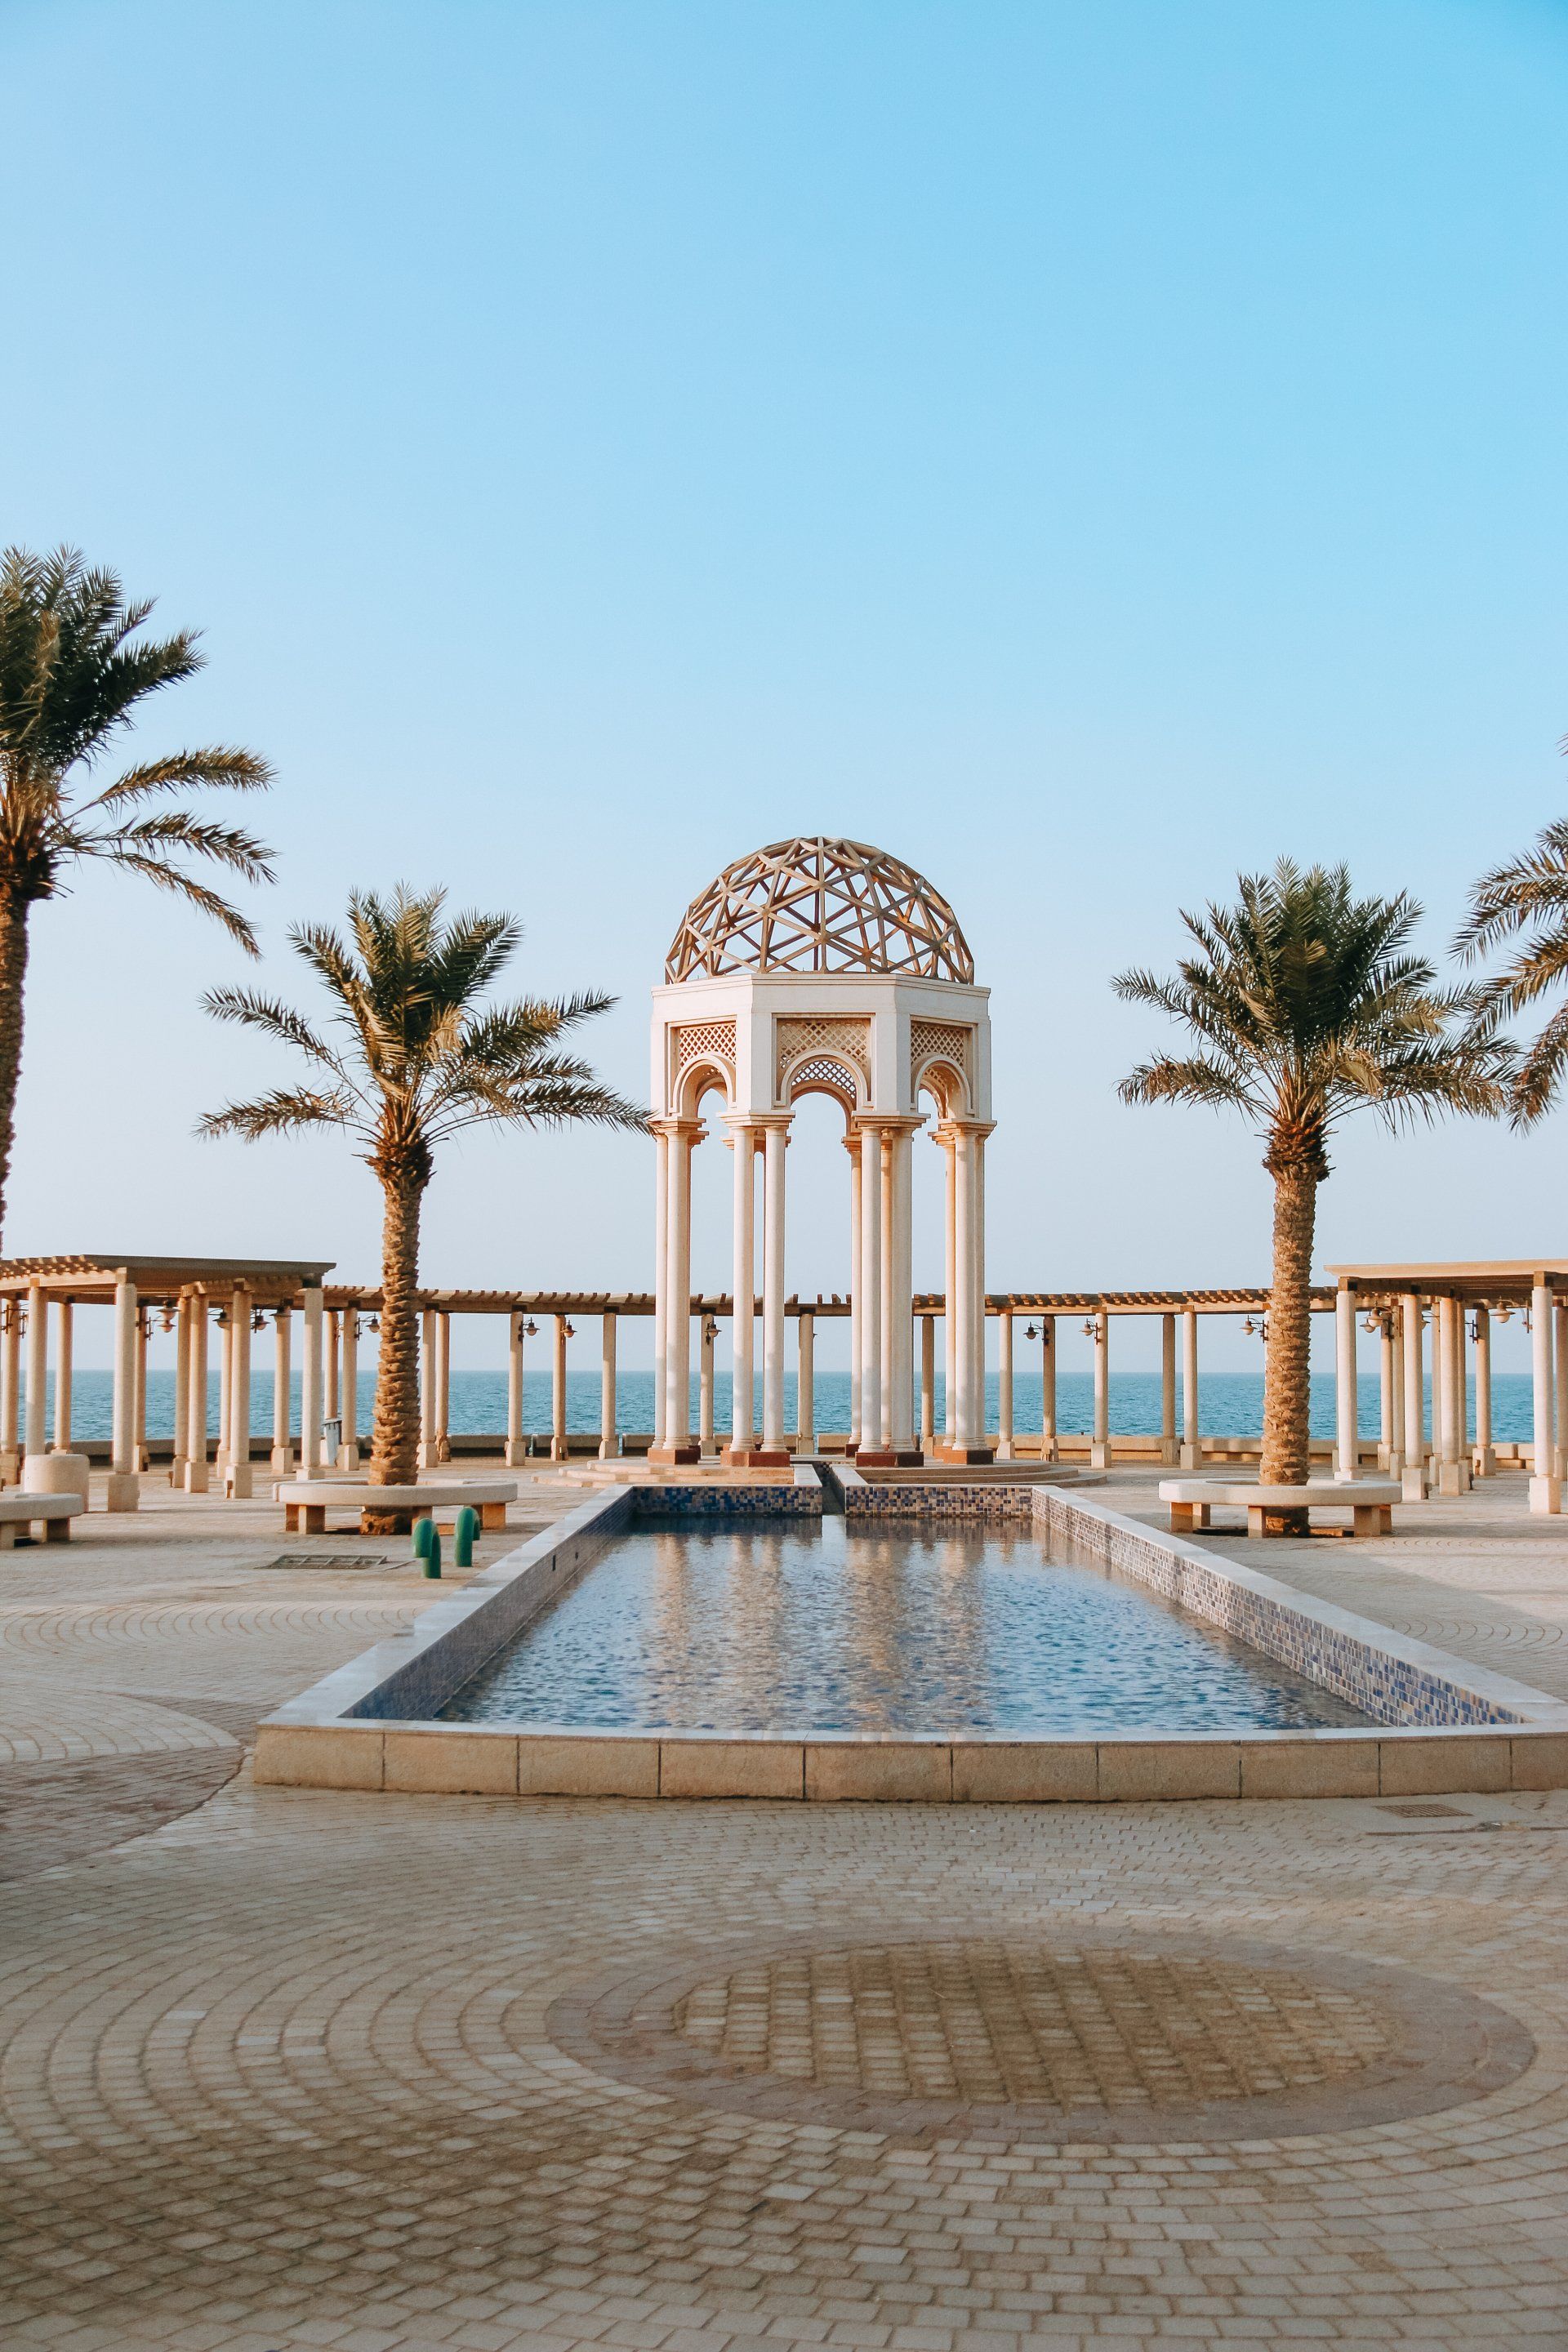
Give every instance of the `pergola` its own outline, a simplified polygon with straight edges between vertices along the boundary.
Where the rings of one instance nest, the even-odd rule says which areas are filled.
[[[145,1446],[145,1367],[150,1313],[160,1311],[176,1336],[174,1484],[200,1492],[208,1486],[207,1365],[209,1324],[216,1318],[222,1340],[218,1470],[226,1492],[240,1497],[250,1494],[250,1339],[268,1313],[275,1320],[279,1376],[276,1385],[274,1466],[280,1438],[286,1470],[290,1459],[289,1354],[292,1314],[303,1314],[301,1457],[314,1466],[321,1454],[323,1280],[331,1261],[225,1259],[75,1253],[0,1261],[0,1447],[6,1476],[31,1487],[47,1482],[46,1402],[50,1307],[56,1324],[54,1454],[71,1451],[71,1377],[74,1313],[79,1307],[107,1306],[114,1312],[112,1446],[107,1507],[113,1512],[136,1509]],[[21,1339],[27,1339],[26,1427],[18,1462],[18,1403]]]

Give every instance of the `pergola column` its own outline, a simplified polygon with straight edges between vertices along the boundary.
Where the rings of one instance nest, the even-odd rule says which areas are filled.
[[[1406,1293],[1401,1300],[1401,1329],[1405,1424],[1403,1452],[1402,1491],[1405,1501],[1423,1501],[1427,1490],[1425,1465],[1425,1382],[1423,1362],[1423,1308],[1419,1296]]]
[[[506,1466],[518,1466],[527,1458],[523,1425],[523,1356],[526,1316],[522,1310],[513,1309],[509,1316],[509,1339],[506,1451]],[[659,1357],[658,1340],[659,1319],[656,1309],[656,1370],[655,1388],[656,1424],[662,1409],[658,1371]]]
[[[338,1465],[341,1470],[352,1472],[359,1466],[358,1396],[358,1342],[360,1325],[357,1305],[344,1310],[342,1328],[342,1430]]]
[[[726,1459],[743,1467],[753,1451],[754,1420],[755,1205],[755,1131],[742,1117],[730,1118],[733,1156],[733,1213],[731,1428]]]
[[[135,1466],[139,1473],[146,1471],[149,1466],[147,1441],[147,1360],[151,1328],[149,1311],[143,1308],[139,1311],[137,1335],[135,1378],[135,1419],[134,1440]]]
[[[1004,1307],[997,1318],[998,1353],[998,1440],[996,1457],[999,1461],[1014,1459],[1014,1318],[1010,1309]]]
[[[436,1356],[437,1345],[435,1311],[427,1307],[421,1313],[421,1351],[419,1466],[424,1469],[435,1466],[437,1460],[436,1433],[437,1391]],[[314,1475],[313,1465],[303,1472],[306,1476]]]
[[[274,1318],[274,1379],[272,1441],[269,1465],[272,1475],[284,1478],[292,1475],[293,1455],[291,1424],[291,1308],[284,1304],[277,1308]]]
[[[1443,1430],[1439,1487],[1443,1495],[1456,1495],[1468,1490],[1470,1482],[1468,1439],[1468,1402],[1465,1371],[1465,1328],[1462,1301],[1447,1296],[1439,1301],[1439,1341],[1444,1365],[1442,1410]]]
[[[1174,1466],[1178,1465],[1179,1452],[1176,1432],[1176,1319],[1173,1312],[1165,1312],[1162,1318],[1162,1393],[1161,1462],[1163,1466]]]
[[[1473,1469],[1476,1477],[1489,1477],[1496,1475],[1492,1410],[1491,1332],[1489,1307],[1479,1305],[1475,1312],[1476,1423]]]
[[[658,1432],[654,1457],[666,1464],[692,1463],[699,1459],[699,1446],[690,1434],[690,1152],[705,1131],[698,1120],[674,1118],[664,1121],[658,1130],[665,1139],[663,1196],[664,1211],[662,1265],[664,1279],[663,1305],[659,1326],[662,1350],[656,1374],[656,1390],[662,1391],[662,1422]]]
[[[935,1431],[934,1392],[935,1349],[935,1316],[924,1313],[921,1317],[920,1442],[922,1453],[929,1453],[933,1445]]]
[[[1184,1469],[1201,1470],[1203,1461],[1200,1415],[1198,1327],[1200,1322],[1197,1310],[1190,1307],[1183,1310],[1183,1436],[1179,1466]]]
[[[28,1288],[26,1314],[27,1358],[25,1418],[25,1454],[22,1479],[24,1488],[37,1490],[42,1484],[47,1446],[47,1298],[42,1286],[35,1284]]]
[[[1552,1466],[1554,1474],[1561,1479],[1568,1473],[1568,1297],[1554,1293],[1553,1328],[1554,1331],[1555,1455]],[[58,1394],[59,1374],[57,1366],[56,1383]]]
[[[619,1454],[617,1385],[617,1318],[614,1313],[606,1313],[601,1317],[601,1393],[599,1456],[603,1459],[616,1458]]]
[[[190,1383],[192,1300],[183,1293],[177,1298],[174,1310],[175,1367],[170,1486],[176,1491],[184,1486]]]
[[[986,1312],[985,1263],[985,1140],[989,1129],[970,1129],[968,1138],[971,1164],[971,1189],[968,1244],[973,1331],[971,1370],[971,1443],[985,1459],[987,1433],[985,1402],[985,1332]]]
[[[816,1444],[815,1415],[815,1312],[802,1309],[797,1318],[797,1452],[802,1454],[815,1454]]]
[[[948,1447],[957,1446],[959,1425],[960,1298],[961,1291],[958,1249],[958,1139],[953,1129],[938,1129],[937,1139],[944,1151],[944,1391],[943,1433]]]
[[[71,1301],[63,1297],[57,1302],[57,1346],[54,1389],[52,1452],[64,1453],[71,1451],[73,1395],[73,1309]]]
[[[337,1310],[328,1309],[324,1313],[325,1422],[341,1422],[340,1340],[340,1316]],[[333,1465],[323,1465],[331,1469]]]
[[[867,1124],[858,1129],[860,1147],[860,1223],[859,1286],[863,1308],[858,1319],[860,1357],[860,1451],[874,1458],[887,1451],[882,1418],[882,1233],[881,1133],[878,1127]]]
[[[20,1297],[13,1294],[3,1301],[3,1344],[0,1348],[0,1482],[7,1486],[17,1484],[21,1467],[20,1426],[21,1340],[24,1308]]]
[[[1042,1369],[1042,1411],[1041,1459],[1051,1462],[1058,1461],[1057,1378],[1057,1317],[1046,1312],[1041,1318]]]
[[[190,1312],[190,1383],[185,1443],[184,1483],[187,1493],[208,1492],[209,1346],[210,1315],[205,1293],[196,1293],[188,1302]]]
[[[451,1318],[448,1310],[437,1310],[435,1322],[435,1368],[434,1458],[437,1464],[450,1463],[452,1457],[450,1436],[450,1383]]]
[[[861,1368],[861,1334],[864,1307],[861,1273],[861,1194],[862,1174],[859,1136],[852,1130],[843,1139],[850,1161],[850,1317],[849,1427],[847,1441],[847,1452],[857,1453],[862,1441]]]
[[[134,1465],[135,1444],[135,1372],[139,1314],[136,1286],[127,1281],[116,1284],[115,1303],[111,1465],[107,1484],[105,1509],[111,1512],[131,1512],[139,1508],[140,1483]]]
[[[230,1459],[232,1414],[233,1318],[230,1306],[226,1304],[218,1308],[216,1328],[220,1331],[218,1423],[215,1463],[219,1488],[226,1486]]]
[[[251,1407],[250,1382],[250,1302],[248,1291],[236,1288],[231,1307],[231,1343],[229,1461],[225,1491],[234,1499],[249,1499],[253,1491],[250,1462]]]
[[[301,1402],[301,1424],[299,1475],[309,1481],[321,1475],[322,1403],[322,1331],[323,1297],[320,1286],[302,1288]]]
[[[885,1339],[888,1374],[884,1385],[889,1405],[884,1427],[887,1443],[898,1460],[911,1467],[922,1458],[916,1439],[913,1416],[912,1161],[913,1123],[890,1127],[886,1132],[885,1165],[890,1177],[886,1199],[889,1219],[884,1234]]]
[[[1335,1480],[1342,1483],[1355,1480],[1359,1465],[1359,1429],[1357,1383],[1357,1293],[1345,1284],[1336,1293],[1336,1406]]]
[[[652,1452],[656,1456],[661,1454],[666,1441],[668,1272],[668,1137],[663,1126],[656,1127],[655,1241],[654,1420]],[[514,1374],[521,1410],[521,1318],[514,1318]],[[518,1422],[518,1439],[522,1434]]]
[[[1393,1316],[1385,1307],[1378,1312],[1380,1426],[1378,1465],[1380,1471],[1388,1474],[1394,1469],[1397,1445],[1397,1429],[1395,1405],[1395,1349]]]
[[[1558,1515],[1561,1508],[1561,1481],[1554,1468],[1555,1423],[1553,1372],[1553,1339],[1554,1298],[1552,1286],[1544,1274],[1538,1274],[1532,1286],[1531,1320],[1533,1430],[1532,1473],[1529,1484],[1529,1509],[1538,1515]]]
[[[1095,1313],[1092,1336],[1093,1358],[1093,1397],[1090,1465],[1096,1468],[1111,1467],[1112,1452],[1110,1441],[1109,1402],[1109,1311],[1102,1307]]]
[[[553,1339],[552,1370],[552,1421],[551,1460],[558,1463],[566,1461],[570,1453],[567,1421],[567,1344],[573,1331],[566,1314],[558,1312],[553,1315]]]
[[[771,1119],[763,1131],[763,1454],[783,1463],[789,1459],[784,1425],[785,1170],[788,1123]]]
[[[716,1452],[715,1399],[717,1318],[705,1309],[700,1316],[699,1334],[699,1426],[698,1440],[700,1454],[706,1458]]]

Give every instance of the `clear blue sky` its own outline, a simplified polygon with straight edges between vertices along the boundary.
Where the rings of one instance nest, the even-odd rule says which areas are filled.
[[[1446,941],[1471,876],[1563,808],[1568,11],[1523,0],[817,0],[532,5],[20,5],[0,8],[9,210],[3,537],[79,545],[206,635],[210,669],[155,711],[146,741],[237,737],[274,758],[281,884],[259,906],[277,984],[287,919],[333,915],[352,882],[432,881],[526,918],[525,983],[619,991],[596,1047],[616,1081],[646,1087],[646,992],[686,900],[732,856],[792,831],[848,833],[907,856],[953,899],[993,992],[998,1079],[988,1266],[994,1286],[1258,1279],[1267,1273],[1268,1186],[1247,1134],[1205,1114],[1121,1109],[1113,1083],[1156,1034],[1105,984],[1121,964],[1174,953],[1177,913],[1275,854],[1347,858],[1368,887],[1414,887]],[[366,1276],[377,1265],[374,1185],[338,1146],[199,1146],[197,1112],[274,1075],[263,1049],[203,1022],[198,991],[242,964],[220,936],[127,881],[94,877],[38,917],[11,1244],[321,1250]],[[430,1201],[431,1280],[642,1285],[651,1273],[647,1147],[595,1138],[474,1142],[445,1165]],[[1522,1143],[1494,1132],[1346,1139],[1322,1204],[1322,1258],[1567,1248],[1568,1125]],[[823,1120],[793,1156],[792,1282],[843,1286],[841,1162]]]

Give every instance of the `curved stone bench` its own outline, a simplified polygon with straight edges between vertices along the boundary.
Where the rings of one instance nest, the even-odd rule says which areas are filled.
[[[421,1517],[449,1520],[464,1507],[477,1510],[486,1529],[504,1528],[506,1506],[516,1499],[518,1489],[515,1479],[432,1480],[405,1486],[371,1486],[364,1479],[295,1481],[278,1485],[275,1498],[284,1505],[286,1531],[325,1534],[329,1511],[359,1513],[363,1532],[367,1517],[394,1517],[405,1532]]]
[[[1169,1506],[1171,1529],[1178,1533],[1209,1527],[1210,1507],[1216,1505],[1246,1509],[1249,1537],[1262,1536],[1265,1513],[1305,1508],[1310,1515],[1321,1512],[1351,1513],[1353,1536],[1365,1537],[1390,1532],[1392,1506],[1403,1500],[1402,1483],[1394,1479],[1310,1480],[1300,1486],[1262,1486],[1255,1482],[1230,1483],[1193,1479],[1162,1480],[1158,1489],[1160,1500]]]
[[[45,1542],[63,1542],[69,1538],[71,1518],[86,1509],[86,1497],[73,1491],[47,1493],[13,1489],[0,1492],[0,1549],[15,1548],[18,1528],[40,1526]]]

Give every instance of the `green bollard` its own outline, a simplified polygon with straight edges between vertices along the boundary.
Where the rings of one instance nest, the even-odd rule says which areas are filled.
[[[440,1579],[442,1574],[440,1538],[433,1521],[430,1521],[431,1534],[427,1549],[424,1559],[424,1573],[426,1578]]]
[[[480,1528],[479,1515],[470,1507],[462,1507],[456,1515],[453,1536],[453,1558],[455,1566],[461,1569],[472,1567],[473,1547]]]
[[[436,1535],[435,1522],[431,1517],[415,1518],[412,1528],[412,1557],[421,1560],[428,1559],[432,1541]]]

